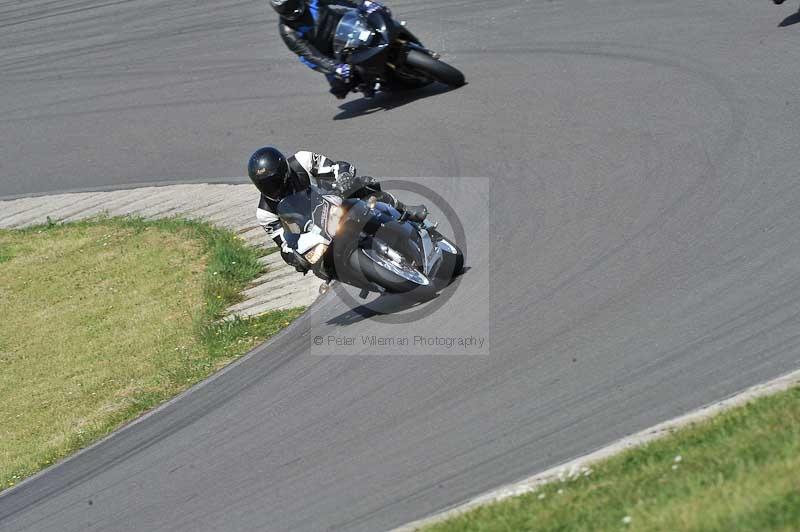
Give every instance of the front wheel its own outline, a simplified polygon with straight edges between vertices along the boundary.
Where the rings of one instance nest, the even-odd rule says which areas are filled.
[[[418,290],[423,290],[431,285],[431,280],[411,265],[395,263],[373,249],[362,249],[357,254],[359,268],[367,280],[382,287],[389,293],[406,293]]]
[[[409,67],[423,75],[452,87],[459,87],[465,85],[465,77],[459,70],[425,53],[418,50],[410,50],[407,55],[405,64]]]
[[[436,281],[439,288],[449,285],[453,280],[464,272],[464,255],[460,248],[454,244],[450,243],[449,241],[445,241],[449,250],[443,250],[442,257],[442,262],[435,274]]]

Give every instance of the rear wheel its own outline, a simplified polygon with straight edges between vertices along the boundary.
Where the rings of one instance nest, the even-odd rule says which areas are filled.
[[[423,75],[452,87],[459,87],[465,84],[465,79],[463,74],[457,69],[425,53],[418,50],[410,50],[407,55],[405,65]]]

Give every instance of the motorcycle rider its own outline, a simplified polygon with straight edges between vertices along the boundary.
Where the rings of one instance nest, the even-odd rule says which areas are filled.
[[[325,75],[330,85],[330,92],[339,99],[343,99],[357,83],[355,73],[348,64],[338,63],[333,57],[333,39],[337,25],[347,8],[356,8],[367,15],[379,10],[384,10],[389,13],[389,9],[377,2],[370,0],[363,0],[359,3],[351,0],[270,0],[270,4],[280,16],[279,31],[282,38],[291,51],[297,54],[302,62],[311,68]],[[374,90],[366,89],[365,96],[370,97],[374,94]]]
[[[294,251],[298,235],[285,235],[276,211],[279,202],[286,196],[307,189],[311,183],[321,188],[335,191],[345,197],[366,198],[373,195],[378,201],[377,207],[399,219],[422,222],[428,214],[425,206],[407,206],[387,192],[381,190],[381,186],[373,177],[356,175],[355,167],[344,161],[335,162],[322,154],[307,151],[299,151],[287,159],[276,147],[266,146],[255,151],[248,161],[248,175],[261,194],[257,210],[257,220],[281,251],[282,259],[304,274],[307,270],[305,260]]]

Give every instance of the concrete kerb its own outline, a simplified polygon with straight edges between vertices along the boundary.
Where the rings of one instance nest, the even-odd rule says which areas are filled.
[[[520,481],[496,489],[436,514],[407,524],[392,530],[392,532],[415,532],[432,525],[463,514],[482,506],[502,501],[515,496],[537,491],[540,486],[568,477],[574,472],[586,471],[589,466],[627,450],[666,436],[677,430],[708,419],[720,413],[745,404],[754,399],[784,391],[800,384],[800,369],[766,382],[753,386],[724,400],[713,403],[681,416],[661,423],[619,440],[591,453],[551,468]]]
[[[0,201],[0,228],[22,228],[47,223],[48,219],[55,222],[68,222],[91,218],[103,214],[110,216],[139,216],[150,219],[180,216],[205,221],[234,232],[250,245],[261,247],[275,247],[254,219],[258,197],[251,184],[190,184],[95,192],[68,193]],[[269,270],[243,293],[245,300],[229,309],[229,316],[251,317],[271,311],[309,305],[317,298],[319,281],[314,276],[303,276],[282,262],[278,253],[262,257],[261,261]]]

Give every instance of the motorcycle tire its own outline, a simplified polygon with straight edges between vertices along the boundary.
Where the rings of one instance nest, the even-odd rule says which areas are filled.
[[[418,50],[410,50],[407,55],[405,64],[409,67],[425,76],[452,87],[458,87],[462,86],[466,83],[464,75],[457,69],[425,53]]]
[[[439,288],[448,285],[457,277],[464,272],[464,257],[463,252],[455,245],[457,254],[443,253],[443,262],[435,273],[435,277]]]

